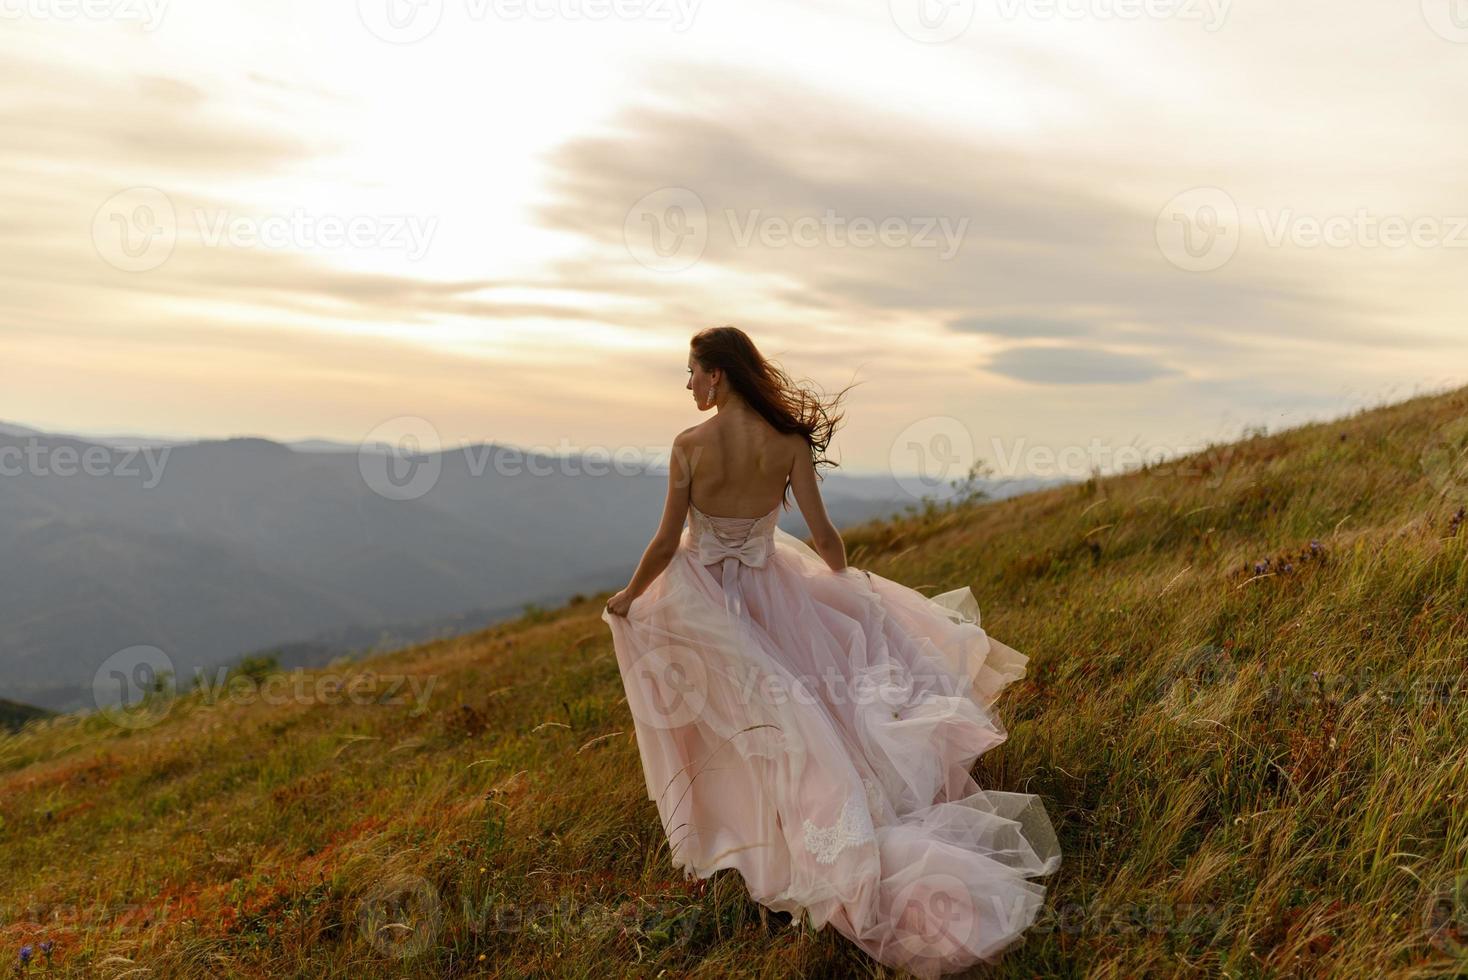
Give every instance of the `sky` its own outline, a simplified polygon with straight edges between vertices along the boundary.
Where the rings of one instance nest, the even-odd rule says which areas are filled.
[[[850,393],[830,456],[855,473],[980,461],[1001,475],[1078,475],[1187,451],[1261,425],[1273,430],[1463,383],[1468,240],[1468,17],[1457,0],[1412,0],[1398,4],[1197,0],[364,0],[319,4],[266,0],[0,0],[0,419],[55,431],[281,439],[492,441],[561,451],[656,449],[702,418],[685,387],[688,338],[706,325],[737,324],[794,378]]]

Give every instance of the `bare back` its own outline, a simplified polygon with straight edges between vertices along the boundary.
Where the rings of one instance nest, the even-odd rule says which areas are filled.
[[[723,412],[687,431],[693,446],[689,455],[691,502],[702,512],[716,516],[737,517],[761,517],[779,506],[800,453],[809,454],[809,446],[799,434],[782,434],[756,413]]]

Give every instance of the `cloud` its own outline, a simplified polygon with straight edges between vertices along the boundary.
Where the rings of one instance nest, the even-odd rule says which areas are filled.
[[[702,73],[708,87],[685,93],[695,110],[639,105],[622,112],[608,133],[570,139],[549,155],[551,197],[536,214],[546,228],[574,234],[637,283],[649,279],[626,249],[629,214],[639,200],[666,187],[694,193],[707,237],[697,264],[684,275],[665,275],[646,288],[664,301],[706,288],[701,273],[735,275],[798,309],[878,326],[918,316],[963,334],[1056,339],[1124,332],[1131,339],[1184,356],[1191,344],[1242,345],[1285,337],[1303,344],[1389,346],[1400,342],[1380,325],[1388,310],[1370,309],[1336,295],[1330,282],[1283,271],[1277,255],[1238,258],[1223,271],[1201,276],[1171,266],[1154,240],[1157,210],[1111,197],[1085,168],[1037,167],[1030,153],[928,123],[892,116],[812,92],[793,100],[777,81],[752,75]],[[954,253],[914,244],[863,246],[821,225],[830,215],[843,222],[894,220],[912,232],[935,220],[962,231]],[[815,230],[810,248],[760,233],[763,227],[789,228],[802,219]]]
[[[1061,338],[1087,335],[1095,332],[1095,324],[1079,319],[1071,319],[1026,315],[994,315],[961,317],[948,323],[949,329],[960,332],[976,333],[992,336],[1025,339]]]
[[[1180,372],[1155,359],[1140,355],[1116,352],[1100,348],[1023,346],[1005,349],[994,355],[984,367],[989,371],[1018,380],[1041,384],[1137,384]]]

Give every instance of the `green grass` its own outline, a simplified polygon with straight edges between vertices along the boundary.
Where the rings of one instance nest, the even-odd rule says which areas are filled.
[[[971,584],[990,632],[1031,657],[1030,672],[998,702],[1011,738],[981,759],[975,775],[985,787],[1042,794],[1065,852],[1041,921],[987,976],[1423,977],[1468,974],[1468,538],[1462,514],[1468,479],[1449,455],[1468,419],[1467,388],[1206,450],[1186,460],[998,502],[923,508],[846,533],[850,562],[929,593]],[[696,883],[675,872],[643,778],[609,634],[599,616],[606,595],[579,598],[492,629],[302,676],[358,677],[360,697],[334,700],[313,693],[215,700],[196,690],[170,700],[161,722],[132,731],[97,715],[38,720],[0,743],[0,962],[13,961],[22,943],[55,942],[49,968],[38,951],[30,970],[80,976],[241,977],[319,976],[892,976],[832,932],[764,924],[733,871]],[[291,680],[258,663],[245,675],[265,685]],[[391,697],[392,678],[412,677],[420,686]]]
[[[54,712],[35,706],[0,698],[0,730],[14,731],[24,727],[28,723],[34,720],[51,716]]]

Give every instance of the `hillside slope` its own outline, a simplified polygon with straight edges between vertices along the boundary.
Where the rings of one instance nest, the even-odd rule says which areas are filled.
[[[1032,657],[1030,674],[998,702],[1011,738],[980,760],[982,785],[1042,794],[1060,836],[1066,864],[1050,882],[1048,913],[992,976],[1446,976],[1468,968],[1468,528],[1464,528],[1468,388],[1207,450],[1174,464],[997,502],[921,512],[847,533],[849,561],[930,593],[971,584],[989,632]],[[250,664],[224,692],[160,695],[149,715],[54,718],[0,740],[0,955],[12,961],[25,943],[59,975],[250,976],[889,976],[831,932],[763,923],[732,872],[695,884],[675,873],[643,781],[600,595],[465,636],[302,676]],[[354,693],[335,695],[321,681],[351,678]]]

